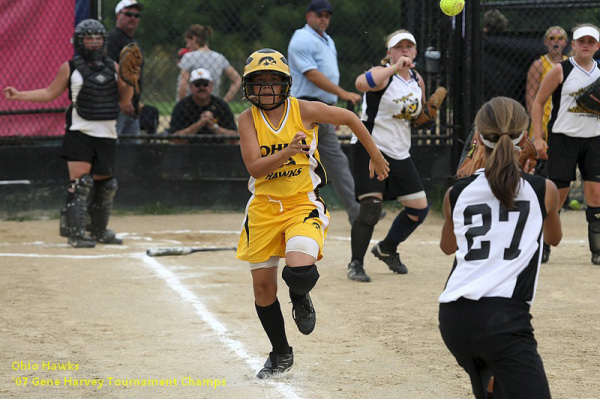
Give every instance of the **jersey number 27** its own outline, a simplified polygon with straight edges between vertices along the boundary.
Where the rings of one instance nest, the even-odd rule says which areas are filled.
[[[490,240],[480,240],[480,248],[472,248],[475,237],[484,236],[489,232],[492,227],[492,210],[488,204],[467,205],[463,213],[465,226],[472,224],[474,215],[481,215],[482,224],[476,227],[472,227],[468,229],[465,235],[468,246],[468,251],[465,256],[465,260],[470,261],[487,259],[489,257],[491,242]],[[518,218],[509,247],[504,249],[504,260],[511,260],[515,259],[520,255],[521,251],[519,247],[530,209],[530,201],[515,201],[515,209],[507,209],[501,206],[500,209],[498,223],[509,221],[509,216],[510,212],[518,212]]]

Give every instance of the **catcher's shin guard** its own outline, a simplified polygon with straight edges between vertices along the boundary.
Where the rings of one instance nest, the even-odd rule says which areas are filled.
[[[109,219],[118,185],[116,178],[112,177],[104,180],[98,180],[94,181],[94,194],[90,205],[88,209],[90,217],[90,230],[93,240],[107,244],[121,244],[122,240],[116,237],[114,232],[107,229]]]
[[[592,254],[599,253],[600,251],[600,207],[588,207],[586,210],[586,218],[588,222],[588,233],[589,247]]]
[[[73,199],[74,194],[67,190],[67,200],[64,207],[60,208],[60,215],[58,219],[59,223],[59,232],[61,237],[69,237],[69,224],[67,221],[67,206]],[[69,185],[69,188],[74,187],[75,181],[76,180],[72,180]]]
[[[59,232],[60,236],[65,237],[69,237],[69,227],[67,219],[67,206],[72,200],[75,194],[67,190],[67,195],[66,202],[64,207],[60,209],[59,224]],[[75,181],[71,181],[69,187],[76,182]]]
[[[85,233],[87,214],[87,210],[93,186],[93,180],[90,175],[84,174],[72,184],[74,190],[73,195],[66,207],[66,220],[68,227],[68,231],[69,243],[75,247],[93,247],[94,243]]]
[[[64,237],[68,237],[69,233],[69,228],[67,220],[67,208],[66,206],[60,209],[59,224],[59,232],[60,236]]]

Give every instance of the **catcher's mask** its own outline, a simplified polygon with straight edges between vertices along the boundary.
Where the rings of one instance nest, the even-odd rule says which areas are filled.
[[[286,100],[290,95],[292,80],[289,67],[286,58],[279,52],[269,48],[265,48],[254,52],[248,57],[243,75],[242,82],[243,95],[251,103],[259,108],[266,110],[271,110],[276,108]],[[282,76],[282,82],[274,83],[254,83],[254,79],[261,74],[273,74]],[[274,86],[280,86],[281,90],[280,94],[274,94]],[[270,97],[271,101],[265,101]]]
[[[106,30],[102,23],[94,19],[86,19],[77,24],[73,37],[73,42],[76,52],[85,60],[89,62],[96,62],[101,60],[106,50],[107,44],[107,37]],[[103,44],[101,48],[96,50],[87,49],[84,45],[83,40],[86,35],[101,35],[103,38]]]

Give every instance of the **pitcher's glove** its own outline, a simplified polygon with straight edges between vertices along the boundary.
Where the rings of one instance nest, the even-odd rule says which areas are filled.
[[[140,49],[136,42],[130,43],[121,50],[119,58],[119,73],[123,81],[127,84],[134,87],[136,93],[139,93],[139,85],[140,69],[143,62],[143,57]]]
[[[427,129],[435,125],[435,117],[437,113],[439,108],[444,100],[446,96],[447,92],[446,88],[439,86],[435,91],[430,97],[426,104],[425,103],[421,112],[417,117],[412,120],[412,125],[419,129]]]
[[[585,88],[583,90],[580,94],[576,96],[576,103],[581,107],[588,112],[598,115],[600,115],[600,78]]]
[[[530,162],[529,167],[534,168],[537,163],[537,158],[538,158],[536,149],[533,141],[525,135],[519,144],[520,151],[519,154],[519,164],[521,169],[523,170],[526,162],[528,159]]]

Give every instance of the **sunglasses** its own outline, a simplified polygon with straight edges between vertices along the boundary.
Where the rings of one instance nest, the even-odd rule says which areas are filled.
[[[193,85],[197,88],[203,87],[207,87],[210,85],[210,81],[206,80],[199,80],[194,82],[193,81]]]
[[[547,39],[551,41],[558,40],[564,40],[566,39],[564,35],[557,36],[551,35],[553,36],[547,36]]]
[[[128,17],[132,18],[132,17],[137,19],[141,17],[141,15],[140,13],[136,13],[127,11],[128,12],[122,12],[122,14],[126,15]]]

